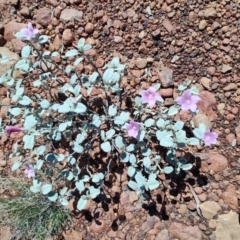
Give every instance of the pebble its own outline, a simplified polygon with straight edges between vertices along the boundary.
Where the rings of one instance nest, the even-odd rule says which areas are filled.
[[[174,238],[180,239],[197,240],[202,240],[203,234],[202,236],[202,231],[197,227],[199,226],[187,226],[183,224],[175,222],[171,223],[168,229],[169,229],[169,232],[173,239]]]
[[[216,70],[216,68],[212,66],[207,68],[207,73],[212,76],[213,75],[215,74]]]
[[[230,208],[236,210],[234,209],[238,209],[239,205],[238,207],[238,199],[236,195],[236,190],[235,186],[231,184],[231,186],[230,184],[224,192],[223,192],[221,196],[224,201]]]
[[[198,26],[199,30],[204,30],[206,28],[207,24],[206,20],[201,20]]]
[[[86,24],[85,28],[85,32],[89,34],[93,33],[94,31],[94,25],[93,24],[89,22],[89,23]]]
[[[42,26],[44,27],[48,27],[50,25],[51,21],[51,11],[49,9],[45,8],[41,8],[37,11],[36,18],[36,22]]]
[[[204,13],[204,17],[207,18],[211,18],[216,17],[217,13],[215,9],[213,8],[209,8],[205,10]]]
[[[209,90],[210,90],[210,87],[211,79],[210,79],[206,77],[202,77],[200,80],[200,81],[203,86],[204,87]]]
[[[228,91],[237,90],[238,88],[237,84],[233,83],[229,83],[226,87],[223,88],[224,91]]]
[[[147,65],[147,59],[139,58],[135,60],[135,65],[140,69],[144,69]]]
[[[65,9],[61,12],[60,19],[61,21],[66,22],[73,20],[71,19],[81,20],[83,16],[83,12],[81,11],[75,10],[77,9],[73,9],[69,8],[71,9]]]
[[[188,18],[190,22],[195,22],[196,21],[198,17],[197,13],[196,13],[192,11],[191,13],[190,11]]]
[[[170,32],[174,30],[174,28],[170,20],[166,18],[165,18],[162,24],[163,24],[164,28],[166,28],[167,31]]]
[[[14,22],[15,21],[12,21],[10,22],[5,25],[4,32],[4,37],[7,41],[11,42],[10,41],[16,37],[14,36],[16,32],[19,32],[22,28],[26,28],[27,26],[27,24]]]
[[[185,214],[187,211],[187,205],[185,204],[180,204],[179,211],[180,214]]]
[[[194,126],[195,128],[200,127],[198,126],[202,123],[206,125],[205,126],[208,128],[206,129],[211,129],[212,127],[211,121],[210,120],[206,114],[198,114],[194,116],[193,119]]]
[[[223,170],[227,168],[228,164],[228,161],[226,157],[218,153],[214,152],[210,152],[210,156],[209,161],[211,164],[209,166],[209,170],[213,170],[216,173],[222,172]]]
[[[7,165],[7,161],[5,160],[0,160],[0,167],[5,167]]]
[[[217,213],[221,208],[217,202],[213,201],[205,201],[205,202],[200,204],[200,208],[203,216],[207,219],[210,219],[217,214]]]
[[[232,67],[228,65],[224,64],[223,63],[221,71],[222,73],[226,73],[232,70]]]
[[[173,72],[170,68],[166,67],[164,67],[161,72],[160,75],[160,81],[163,87],[168,87],[173,86],[174,83],[173,78]]]
[[[74,39],[74,36],[72,31],[70,30],[72,29],[65,29],[63,32],[62,37],[62,41],[64,45],[68,45],[72,43]]]
[[[119,43],[122,42],[123,38],[119,36],[114,36],[114,41],[115,43]]]
[[[173,95],[173,89],[171,88],[168,88],[164,89],[160,89],[160,95],[163,97],[172,97]]]
[[[226,141],[230,146],[235,138],[235,135],[232,133],[231,133],[227,135],[226,137]]]

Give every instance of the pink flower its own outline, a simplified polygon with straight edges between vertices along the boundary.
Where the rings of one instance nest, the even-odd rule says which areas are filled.
[[[156,102],[156,101],[163,102],[163,100],[161,96],[157,93],[155,88],[154,87],[150,87],[148,88],[150,89],[141,91],[142,99],[142,103],[147,103],[150,107],[151,108],[155,106]]]
[[[33,165],[31,164],[26,164],[26,168],[24,172],[26,175],[27,173],[27,176],[28,178],[35,177],[35,170]]]
[[[200,97],[193,95],[192,95],[190,90],[186,90],[182,95],[176,98],[176,102],[180,105],[181,105],[181,109],[184,110],[192,110],[190,111],[195,112],[197,108],[197,105],[196,105],[201,99]]]
[[[24,129],[19,127],[11,126],[7,126],[5,130],[8,135],[10,135],[12,133],[16,132],[20,132],[24,131]]]
[[[202,137],[202,139],[204,142],[206,146],[210,146],[211,144],[215,144],[217,141],[218,134],[214,132],[210,132],[210,129],[207,129],[204,133]]]
[[[140,123],[134,121],[130,121],[130,122],[127,126],[128,135],[131,137],[137,138],[139,131],[141,126]]]
[[[29,40],[32,38],[34,38],[39,32],[39,30],[38,29],[34,29],[31,23],[28,23],[27,28],[24,28],[20,30],[20,32],[23,38],[25,38]]]

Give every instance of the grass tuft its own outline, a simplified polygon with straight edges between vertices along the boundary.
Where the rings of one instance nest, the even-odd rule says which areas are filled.
[[[0,185],[1,189],[5,189],[8,193],[15,192],[15,197],[10,196],[11,194],[0,196],[0,227],[7,226],[11,226],[14,233],[13,239],[30,240],[41,240],[46,239],[53,236],[59,235],[61,231],[66,229],[70,226],[71,222],[71,215],[70,211],[55,203],[50,202],[47,198],[40,194],[36,194],[32,193],[29,189],[30,186],[22,182],[18,179],[14,179],[0,178]]]

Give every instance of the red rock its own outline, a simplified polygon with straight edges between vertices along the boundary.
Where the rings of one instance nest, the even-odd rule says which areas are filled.
[[[85,28],[85,32],[89,34],[93,33],[94,29],[94,25],[93,24],[89,22],[89,23],[86,24]]]
[[[199,226],[187,226],[180,223],[174,222],[170,224],[169,228],[169,232],[173,239],[174,238],[185,240],[202,240],[203,236],[202,235],[202,231],[197,227]]]
[[[201,99],[198,104],[197,104],[200,111],[200,113],[205,113],[209,118],[212,121],[217,119],[217,115],[216,112],[214,112],[212,108],[216,106],[216,99],[214,94],[210,92],[206,91],[202,91],[199,95],[199,96]]]
[[[207,68],[207,73],[212,76],[213,75],[215,74],[216,70],[216,68],[212,66]]]
[[[232,209],[238,209],[239,205],[238,207],[238,199],[236,195],[236,190],[235,186],[231,184],[231,185],[228,186],[226,192],[225,190],[221,196],[226,204]]]
[[[15,51],[15,52],[20,53],[23,47],[26,46],[26,42],[25,44],[21,39],[12,39],[11,42],[12,45]]]
[[[234,139],[235,139],[235,135],[232,133],[231,133],[227,135],[226,138],[226,142],[231,145]]]
[[[12,21],[5,25],[4,36],[5,39],[10,42],[11,40],[15,38],[15,33],[19,32],[22,28],[26,28],[27,26],[27,25],[23,23],[19,23],[15,22]]]
[[[74,36],[72,31],[70,30],[72,29],[65,29],[62,36],[62,41],[64,45],[68,45],[72,43],[74,39]]]
[[[70,231],[70,230],[65,231],[67,232],[62,232],[63,236],[65,240],[82,240],[82,233],[74,230]]]
[[[162,24],[163,24],[164,28],[166,28],[168,32],[170,32],[174,30],[174,28],[170,20],[166,18],[165,18]]]
[[[163,97],[172,97],[173,95],[173,89],[171,88],[168,88],[164,89],[160,89],[160,95]]]
[[[183,121],[187,121],[191,119],[192,117],[192,113],[190,111],[186,111],[182,110],[179,112],[180,119]]]
[[[174,84],[173,77],[173,72],[170,68],[166,67],[164,67],[161,72],[160,75],[160,80],[163,87],[169,87],[173,85]]]
[[[226,157],[218,153],[212,152],[210,152],[210,157],[208,161],[212,163],[209,165],[209,169],[214,171],[216,173],[222,172],[223,170],[227,168],[228,164],[228,161]]]
[[[51,22],[51,11],[49,9],[45,8],[41,8],[37,11],[36,18],[36,22],[39,24],[44,27],[48,27],[48,26]]]
[[[98,220],[97,224],[96,221],[93,221],[90,227],[90,228],[93,232],[98,233],[105,231],[109,228],[106,224],[104,220]]]

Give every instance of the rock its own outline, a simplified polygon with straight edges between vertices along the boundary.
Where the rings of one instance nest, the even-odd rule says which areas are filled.
[[[51,11],[49,9],[45,8],[41,8],[37,11],[36,16],[36,22],[42,26],[44,27],[48,27],[48,26],[51,22]]]
[[[147,59],[139,58],[135,60],[135,65],[140,69],[144,69],[147,65]]]
[[[237,137],[237,144],[240,145],[240,126],[238,126],[235,128],[235,132]]]
[[[10,42],[11,40],[15,38],[15,33],[19,32],[22,28],[26,28],[27,26],[27,25],[23,23],[19,23],[11,21],[12,22],[10,22],[5,25],[4,36],[5,39]]]
[[[29,8],[25,6],[23,6],[20,11],[20,13],[22,16],[27,18],[30,14]]]
[[[215,120],[217,119],[217,115],[216,113],[212,108],[216,106],[216,99],[214,94],[210,92],[206,91],[202,91],[199,95],[200,99],[201,97],[201,101],[199,101],[197,105],[200,111],[200,113],[204,113],[205,114],[209,117],[210,121]]]
[[[169,233],[167,229],[164,229],[160,231],[156,236],[155,240],[170,240],[170,238]]]
[[[114,41],[115,43],[119,43],[122,42],[123,38],[122,40],[122,37],[118,36],[114,36]]]
[[[233,83],[229,83],[226,87],[223,88],[224,91],[228,91],[237,90],[238,88],[237,84]]]
[[[172,238],[175,238],[183,240],[202,240],[203,237],[202,234],[201,230],[196,226],[187,226],[180,223],[174,222],[169,226],[169,232]]]
[[[167,31],[170,32],[174,30],[174,28],[170,20],[166,18],[165,18],[162,24],[163,24],[164,28],[166,28]]]
[[[161,31],[159,30],[161,29],[158,29],[156,30],[151,33],[154,38],[158,37],[159,36]]]
[[[4,73],[9,70],[12,65],[15,64],[18,59],[19,61],[19,55],[15,53],[10,51],[7,47],[0,47],[0,54],[3,56],[7,56],[9,60],[8,62],[4,63],[0,63],[0,76]]]
[[[222,73],[226,73],[232,70],[232,67],[228,65],[224,64],[223,63],[221,71]]]
[[[53,41],[53,42],[52,46],[53,45],[55,51],[58,51],[61,47],[61,42],[60,38],[58,34],[57,33]]]
[[[172,97],[173,95],[173,89],[171,88],[162,89],[164,88],[160,89],[160,91],[159,91],[161,96],[164,97]]]
[[[196,13],[192,11],[191,13],[190,11],[188,18],[190,22],[195,22],[196,21],[198,17],[197,13]]]
[[[77,9],[73,9],[69,8],[71,9],[65,9],[61,12],[60,19],[61,21],[66,22],[71,21],[73,19],[81,20],[83,16],[83,12],[81,11],[75,10]]]
[[[210,79],[206,77],[202,77],[200,81],[203,86],[207,89],[210,90],[210,87],[211,79]]]
[[[85,28],[85,32],[89,34],[93,33],[94,31],[94,25],[93,24],[89,22],[89,23],[86,24]]]
[[[9,105],[9,106],[4,106],[0,108],[0,118],[4,119],[7,118],[7,115],[6,115],[8,111],[10,108],[10,107],[9,103],[10,105],[11,99],[9,98],[4,98],[1,102],[2,105]]]
[[[62,234],[65,240],[82,240],[82,236],[83,237],[81,232],[80,232],[73,230],[69,231],[71,230],[67,230],[66,232],[62,232]]]
[[[227,168],[228,164],[228,161],[226,157],[218,153],[214,152],[210,152],[210,157],[208,161],[212,163],[208,166],[210,170],[212,170],[216,173],[222,172],[223,170]]]
[[[193,119],[194,126],[195,128],[200,127],[198,126],[202,123],[205,124],[205,125],[207,129],[211,129],[212,127],[212,126],[211,122],[206,114],[198,114],[194,116]]]
[[[207,201],[205,202],[200,204],[200,207],[202,215],[207,219],[210,219],[217,214],[217,213],[221,208],[217,202],[211,201]]]
[[[7,161],[6,160],[0,159],[0,167],[5,167],[7,165]]]
[[[207,68],[207,73],[212,76],[215,74],[216,70],[216,68],[212,66]]]
[[[26,46],[26,42],[25,44],[21,39],[12,39],[11,42],[12,45],[15,51],[15,52],[20,53],[23,47]]]
[[[221,26],[221,24],[215,21],[215,23],[214,21],[211,27],[212,30],[214,31],[220,28]]]
[[[46,4],[47,3],[52,6],[55,7],[56,7],[61,3],[57,0],[46,0]]]
[[[232,209],[238,209],[239,205],[238,207],[238,199],[236,195],[236,190],[234,185],[229,185],[227,188],[227,190],[223,192],[221,196],[226,204]]]
[[[227,135],[226,137],[226,141],[230,146],[235,138],[235,135],[232,133],[231,133]]]
[[[13,235],[11,232],[11,231],[10,227],[6,226],[4,226],[0,228],[0,235],[2,240],[8,240],[12,239]]]
[[[206,20],[201,20],[198,26],[199,30],[204,30],[206,28],[207,24]]]
[[[226,214],[218,215],[217,225],[216,227],[216,231],[214,232],[217,240],[240,240],[239,229],[240,231],[239,222],[239,214],[235,212],[231,211],[230,212]]]
[[[217,13],[215,9],[213,8],[209,8],[205,10],[204,13],[204,17],[207,18],[211,18],[216,17]]]
[[[189,111],[181,110],[179,113],[180,119],[183,121],[189,121],[192,117],[192,113]]]
[[[163,87],[168,87],[173,86],[174,83],[173,78],[173,72],[170,68],[166,67],[164,67],[161,72],[160,75],[160,81]]]
[[[74,36],[72,31],[70,30],[72,29],[65,29],[62,35],[62,41],[64,45],[68,45],[72,43],[74,39]]]
[[[97,224],[96,221],[93,220],[92,224],[91,224],[90,228],[93,232],[98,233],[105,231],[109,228],[108,227],[105,222],[104,220],[98,220]]]

